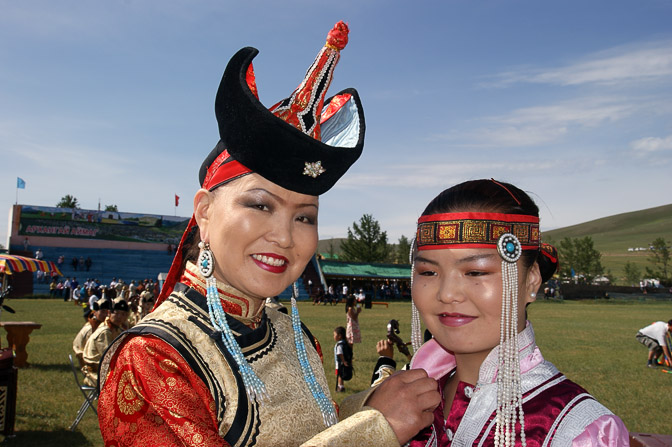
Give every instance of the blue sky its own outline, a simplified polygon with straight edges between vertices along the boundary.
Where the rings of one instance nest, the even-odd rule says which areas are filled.
[[[364,154],[337,186],[320,198],[320,238],[345,237],[349,226],[365,213],[373,214],[392,241],[413,234],[417,218],[428,202],[444,188],[468,179],[493,177],[513,183],[530,193],[541,208],[542,230],[567,226],[610,215],[672,203],[672,1],[527,1],[400,1],[365,0],[332,2],[306,1],[68,1],[0,0],[0,213],[7,213],[16,199],[16,176],[25,179],[27,188],[18,192],[19,203],[53,206],[66,194],[73,194],[84,209],[116,203],[120,211],[173,215],[173,194],[182,197],[177,215],[191,215],[191,199],[198,188],[198,167],[218,140],[213,98],[229,56],[245,45],[261,50],[254,62],[261,101],[269,107],[292,92],[319,50],[330,27],[340,19],[350,23],[350,42],[342,54],[330,92],[354,86],[362,97],[368,126]],[[0,217],[0,243],[5,244],[8,219]]]

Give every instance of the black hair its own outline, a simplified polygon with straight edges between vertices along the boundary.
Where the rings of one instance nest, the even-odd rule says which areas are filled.
[[[355,304],[356,299],[355,299],[354,295],[348,295],[348,297],[346,299],[345,312],[347,313],[349,308],[354,307],[355,307],[356,302]]]
[[[334,331],[336,333],[340,336],[342,340],[345,340],[346,338],[346,330],[343,326],[339,326],[335,328]]]
[[[469,211],[474,212],[492,212],[496,213],[529,215],[539,217],[539,208],[531,198],[522,190],[511,184],[489,179],[467,181],[445,190],[435,197],[426,207],[422,215]],[[548,281],[558,269],[558,263],[551,260],[546,256],[541,255],[540,250],[524,250],[521,258],[525,266],[529,268],[534,262],[538,262],[543,282]]]

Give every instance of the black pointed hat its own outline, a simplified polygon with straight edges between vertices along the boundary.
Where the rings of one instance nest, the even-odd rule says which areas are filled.
[[[348,27],[340,21],[329,34],[327,41],[299,86],[292,94],[269,109],[259,101],[251,61],[259,53],[255,48],[247,47],[240,50],[229,61],[222,78],[216,98],[215,109],[221,140],[205,160],[199,173],[202,187],[212,189],[222,183],[205,184],[214,161],[225,151],[231,156],[223,162],[233,159],[248,169],[287,189],[304,194],[319,195],[329,190],[359,157],[363,148],[365,129],[363,109],[356,89],[346,89],[324,101],[342,47],[347,43]]]

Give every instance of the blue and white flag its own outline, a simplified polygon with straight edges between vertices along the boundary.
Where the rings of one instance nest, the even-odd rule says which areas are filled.
[[[17,188],[21,189],[25,189],[25,182],[22,178],[18,177],[17,178]]]

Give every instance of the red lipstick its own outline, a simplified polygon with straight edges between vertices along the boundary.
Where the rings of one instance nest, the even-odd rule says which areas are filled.
[[[250,256],[256,265],[263,269],[272,273],[283,273],[287,268],[289,264],[288,259],[280,255],[271,253],[257,253]]]

